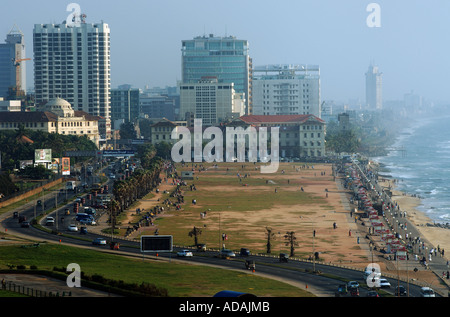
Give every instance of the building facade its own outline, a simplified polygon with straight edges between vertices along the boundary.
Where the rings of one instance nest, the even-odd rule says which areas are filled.
[[[311,114],[321,118],[321,100],[320,77],[320,70],[319,66],[313,65],[268,65],[253,68],[253,115],[296,115],[300,114],[304,115]]]
[[[191,40],[182,40],[182,83],[196,83],[204,77],[213,77],[217,78],[219,83],[234,84],[234,88],[236,92],[245,94],[246,105],[245,114],[252,113],[252,61],[249,54],[249,44],[247,40],[240,40],[233,36],[221,37],[215,37],[212,33],[208,36],[198,36]]]
[[[183,120],[187,120],[186,116],[193,115],[195,119],[202,119],[202,124],[207,125],[215,125],[240,116],[244,115],[245,101],[242,94],[236,93],[234,89],[234,84],[219,83],[217,78],[203,78],[196,83],[180,84],[180,114]]]
[[[123,119],[125,123],[128,122],[135,122],[138,118],[140,114],[140,93],[139,89],[134,89],[126,85],[122,85],[115,89],[111,89],[111,122],[115,122],[118,120]],[[120,127],[113,126],[114,129],[119,129]]]
[[[26,62],[17,62],[21,66],[16,70],[16,62],[25,58],[25,42],[23,33],[19,30],[14,28],[7,34],[5,42],[0,44],[0,97],[7,98],[8,96],[9,89],[14,87],[19,89],[26,93]]]
[[[377,66],[370,65],[368,70],[365,75],[366,77],[366,105],[367,109],[372,110],[382,110],[382,74]]]
[[[49,101],[46,105],[42,106],[40,111],[24,112],[2,112],[0,115],[0,130],[17,130],[21,125],[26,129],[35,130],[39,130],[44,132],[68,135],[86,136],[90,140],[99,148],[99,121],[100,117],[91,115],[83,111],[72,110],[71,104],[60,98],[56,98]]]
[[[326,155],[325,145],[326,127],[325,121],[313,115],[256,115],[244,116],[236,120],[241,122],[245,125],[257,128],[263,127],[268,128],[275,127],[279,127],[279,155],[282,159],[283,157],[312,158],[320,158]]]
[[[46,104],[51,99],[59,97],[68,101],[75,110],[85,112],[95,116],[102,116],[106,122],[102,125],[101,132],[102,138],[109,138],[111,131],[110,60],[110,30],[108,24],[104,23],[90,24],[82,22],[79,26],[69,26],[64,23],[60,24],[35,24],[33,32],[34,60],[35,101],[38,106]]]

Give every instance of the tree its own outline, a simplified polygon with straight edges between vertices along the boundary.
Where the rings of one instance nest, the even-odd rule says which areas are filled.
[[[266,253],[270,254],[271,252],[271,241],[276,239],[275,233],[272,232],[272,228],[268,227],[266,227],[266,231],[267,243],[267,249]]]
[[[119,131],[121,140],[122,139],[136,139],[137,137],[137,135],[134,124],[131,122],[126,122],[128,123],[123,123],[120,127],[120,131]]]
[[[198,244],[198,237],[202,234],[202,230],[201,229],[194,226],[192,230],[188,233],[189,237],[194,237],[194,242],[197,247]]]
[[[298,244],[296,241],[295,232],[291,231],[289,233],[288,231],[284,237],[287,241],[286,242],[286,246],[290,246],[290,256],[293,257],[295,253],[295,246],[299,245]]]

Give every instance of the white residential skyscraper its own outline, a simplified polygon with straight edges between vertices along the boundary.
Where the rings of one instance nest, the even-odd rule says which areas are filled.
[[[380,73],[377,66],[370,65],[368,70],[365,75],[366,77],[366,108],[373,110],[378,110],[382,109],[382,73]]]
[[[77,26],[69,26],[64,23],[60,24],[36,24],[33,31],[34,59],[35,97],[37,106],[45,104],[50,100],[57,97],[67,100],[75,110],[81,110],[93,115],[103,117],[104,122],[100,121],[100,132],[103,137],[109,137],[111,128],[110,121],[110,32],[108,24],[104,23],[89,24],[84,22]]]
[[[258,115],[303,115],[312,114],[320,118],[321,116],[321,110],[320,69],[318,65],[282,65],[271,65],[255,67],[253,70],[253,114]]]

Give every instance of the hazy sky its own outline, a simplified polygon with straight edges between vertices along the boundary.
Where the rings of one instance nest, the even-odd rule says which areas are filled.
[[[181,79],[181,40],[212,33],[217,36],[232,35],[249,41],[250,51],[254,66],[270,64],[316,64],[320,66],[322,99],[341,101],[358,98],[363,100],[365,95],[364,74],[372,60],[383,73],[383,100],[402,99],[404,94],[412,90],[428,99],[436,101],[450,100],[449,78],[450,70],[450,18],[450,0],[388,0],[384,1],[346,0],[221,0],[130,0],[126,1],[108,0],[24,0],[20,1],[0,0],[0,41],[2,42],[15,23],[25,35],[27,57],[33,57],[32,32],[34,24],[47,23],[62,23],[70,13],[65,9],[71,1],[79,4],[89,23],[107,22],[111,30],[111,88],[127,83],[139,88],[158,86],[175,86],[177,81]],[[365,22],[370,13],[366,11],[367,5],[374,2],[379,4],[381,27],[369,28]],[[33,62],[27,62],[27,87],[33,87]]]

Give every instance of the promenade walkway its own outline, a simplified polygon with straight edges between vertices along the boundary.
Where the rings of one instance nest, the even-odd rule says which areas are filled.
[[[392,232],[397,233],[401,235],[401,239],[405,245],[412,245],[412,253],[409,254],[409,260],[389,261],[399,270],[414,272],[414,269],[421,270],[430,270],[440,277],[443,283],[447,286],[447,290],[450,290],[450,279],[448,279],[442,274],[449,271],[448,258],[442,256],[438,253],[431,254],[431,261],[429,261],[431,249],[436,250],[437,246],[434,246],[432,242],[423,237],[418,228],[413,224],[409,218],[402,216],[404,211],[399,208],[388,208],[384,214],[384,222],[389,227]],[[368,176],[368,171],[365,167],[358,164],[353,164],[358,170],[362,180],[366,183],[366,188],[373,188],[373,193],[377,195],[387,205],[397,205],[378,183],[378,178],[376,173],[371,177]],[[428,266],[426,269],[420,262],[423,256],[426,258]],[[393,225],[400,221],[407,226]],[[420,243],[412,243],[412,242],[420,241]],[[406,234],[408,234],[408,238],[406,240]]]

